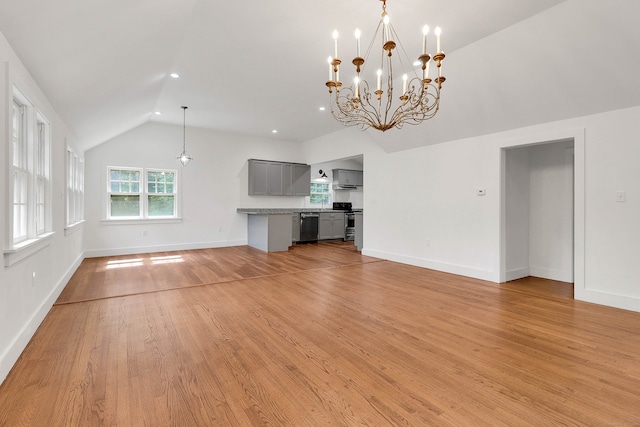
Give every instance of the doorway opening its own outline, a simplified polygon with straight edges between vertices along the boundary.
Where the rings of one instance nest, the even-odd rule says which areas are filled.
[[[528,277],[533,277],[574,284],[574,295],[584,287],[584,162],[584,137],[568,136],[533,142],[508,145],[501,148],[501,242],[500,283]]]

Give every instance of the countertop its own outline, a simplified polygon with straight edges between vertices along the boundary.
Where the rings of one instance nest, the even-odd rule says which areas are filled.
[[[336,210],[329,208],[322,209],[320,208],[237,208],[237,213],[260,215],[283,214],[306,213],[316,212],[339,213],[345,213],[345,210]],[[362,210],[358,209],[354,209],[354,212],[362,213]]]

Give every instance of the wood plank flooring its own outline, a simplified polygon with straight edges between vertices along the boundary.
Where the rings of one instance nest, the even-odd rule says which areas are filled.
[[[268,254],[246,247],[228,248],[85,260],[0,388],[0,426],[337,426],[368,425],[457,426],[640,425],[640,314],[572,300],[571,284],[530,278],[501,285],[366,257],[347,244],[299,245],[286,253]]]

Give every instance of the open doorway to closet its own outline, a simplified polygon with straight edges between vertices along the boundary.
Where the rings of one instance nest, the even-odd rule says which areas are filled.
[[[540,144],[503,148],[503,188],[502,193],[503,209],[504,255],[503,274],[504,282],[530,276],[566,282],[574,282],[575,237],[574,233],[575,223],[574,219],[575,191],[574,178],[575,174],[574,147],[573,138]]]

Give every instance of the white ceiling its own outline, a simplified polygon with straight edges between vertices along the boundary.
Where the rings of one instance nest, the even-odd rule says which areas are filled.
[[[357,26],[363,31],[363,44],[368,44],[380,16],[381,2],[377,0],[270,1],[156,0],[22,0],[0,2],[0,29],[83,147],[89,148],[150,120],[178,124],[183,123],[181,105],[187,105],[187,125],[296,141],[305,141],[343,128],[328,113],[317,110],[328,102],[326,59],[333,51],[331,33],[335,27],[341,32],[340,49],[346,57],[354,55],[353,31]],[[471,46],[489,36],[530,18],[550,8],[563,4],[562,0],[388,0],[387,9],[404,46],[411,57],[419,53],[422,25],[441,26],[443,50],[447,53],[447,84],[455,94],[456,80],[473,73],[460,53],[467,52],[473,57]],[[479,91],[499,91],[504,87],[500,81],[484,81]],[[474,58],[477,67],[489,70],[492,51],[486,51],[484,57]],[[578,37],[584,30],[578,16],[566,26],[568,34],[579,26]],[[540,56],[533,61],[542,69],[553,69],[555,64]],[[617,1],[628,5],[640,3],[633,0],[600,2],[610,9]],[[180,73],[181,79],[169,78],[171,72]],[[454,105],[444,104],[449,110],[449,115],[455,111]],[[465,70],[454,70],[456,64],[465,65]],[[448,135],[438,135],[436,140],[446,140]],[[525,85],[545,84],[528,80]],[[460,83],[458,91],[467,87]]]

